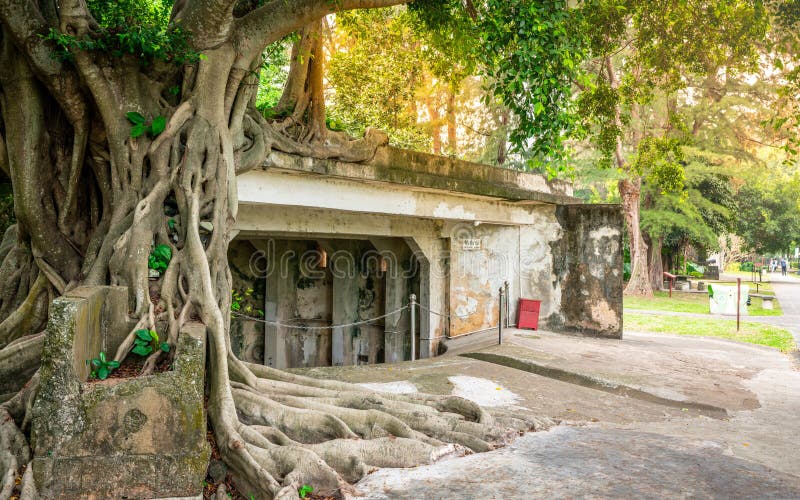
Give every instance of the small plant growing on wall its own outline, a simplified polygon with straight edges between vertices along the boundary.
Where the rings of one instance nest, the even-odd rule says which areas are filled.
[[[142,356],[146,356],[158,349],[162,350],[164,352],[169,352],[170,348],[169,343],[165,342],[159,343],[159,337],[156,331],[144,329],[136,330],[136,337],[132,351],[133,352]]]
[[[248,315],[253,315],[260,318],[264,318],[264,310],[254,308],[252,304],[248,303],[254,298],[252,296],[254,291],[251,287],[242,291],[237,291],[236,289],[232,289],[231,302],[231,311],[236,312],[241,312]]]
[[[91,365],[93,369],[90,375],[93,378],[104,380],[112,373],[112,371],[120,366],[120,362],[113,360],[108,361],[105,354],[102,350],[97,357],[91,360]]]

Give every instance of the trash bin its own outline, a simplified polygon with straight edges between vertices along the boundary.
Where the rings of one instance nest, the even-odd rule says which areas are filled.
[[[526,299],[519,299],[517,327],[521,329],[532,329],[534,330],[538,329],[538,322],[541,302],[540,300]]]

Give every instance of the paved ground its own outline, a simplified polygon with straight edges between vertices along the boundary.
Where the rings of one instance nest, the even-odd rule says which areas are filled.
[[[508,405],[518,410],[565,420],[564,424],[548,432],[529,434],[507,448],[414,469],[384,469],[371,474],[358,485],[367,498],[449,498],[618,497],[800,498],[800,454],[797,449],[800,426],[800,375],[792,358],[773,349],[717,339],[626,332],[625,340],[604,340],[510,329],[504,336],[504,345],[463,350],[430,360],[392,365],[311,369],[306,373],[356,382],[372,382],[387,390],[413,390],[464,395],[485,404]],[[785,311],[791,313],[789,294],[800,292],[800,285],[789,283],[775,287]]]
[[[551,431],[527,435],[509,447],[486,454],[475,455],[410,470],[384,469],[370,476],[360,484],[368,499],[508,499],[589,497],[602,498],[793,498],[800,494],[796,478],[772,471],[759,464],[726,456],[716,443],[709,441],[690,441],[648,433],[603,429],[559,427]]]
[[[792,332],[799,346],[800,346],[800,278],[792,276],[782,276],[778,273],[771,273],[769,276],[773,289],[780,303],[783,310],[784,315],[775,317],[775,324],[785,327]]]

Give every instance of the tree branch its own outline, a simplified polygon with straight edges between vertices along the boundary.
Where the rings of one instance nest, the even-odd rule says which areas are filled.
[[[74,70],[63,64],[54,57],[54,53],[48,42],[39,36],[47,33],[52,26],[48,25],[38,8],[32,0],[0,0],[0,16],[4,29],[4,35],[9,35],[17,49],[24,53],[34,72],[58,101],[69,121],[74,124],[82,120],[87,114],[87,109],[78,78]]]
[[[232,39],[240,53],[244,54],[244,60],[250,60],[272,42],[276,41],[297,30],[332,13],[339,11],[387,7],[408,3],[412,0],[341,0],[337,1],[323,0],[272,0],[234,22]]]
[[[181,28],[186,30],[192,34],[192,41],[195,47],[199,50],[215,47],[227,40],[233,20],[233,10],[238,0],[176,0],[171,15],[171,21],[180,24]]]

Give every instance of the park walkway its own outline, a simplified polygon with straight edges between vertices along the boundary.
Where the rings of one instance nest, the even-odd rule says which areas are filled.
[[[772,287],[781,306],[784,313],[783,316],[773,317],[777,322],[775,324],[789,329],[794,335],[800,346],[800,279],[792,276],[782,276],[778,273],[774,273],[769,276]]]

